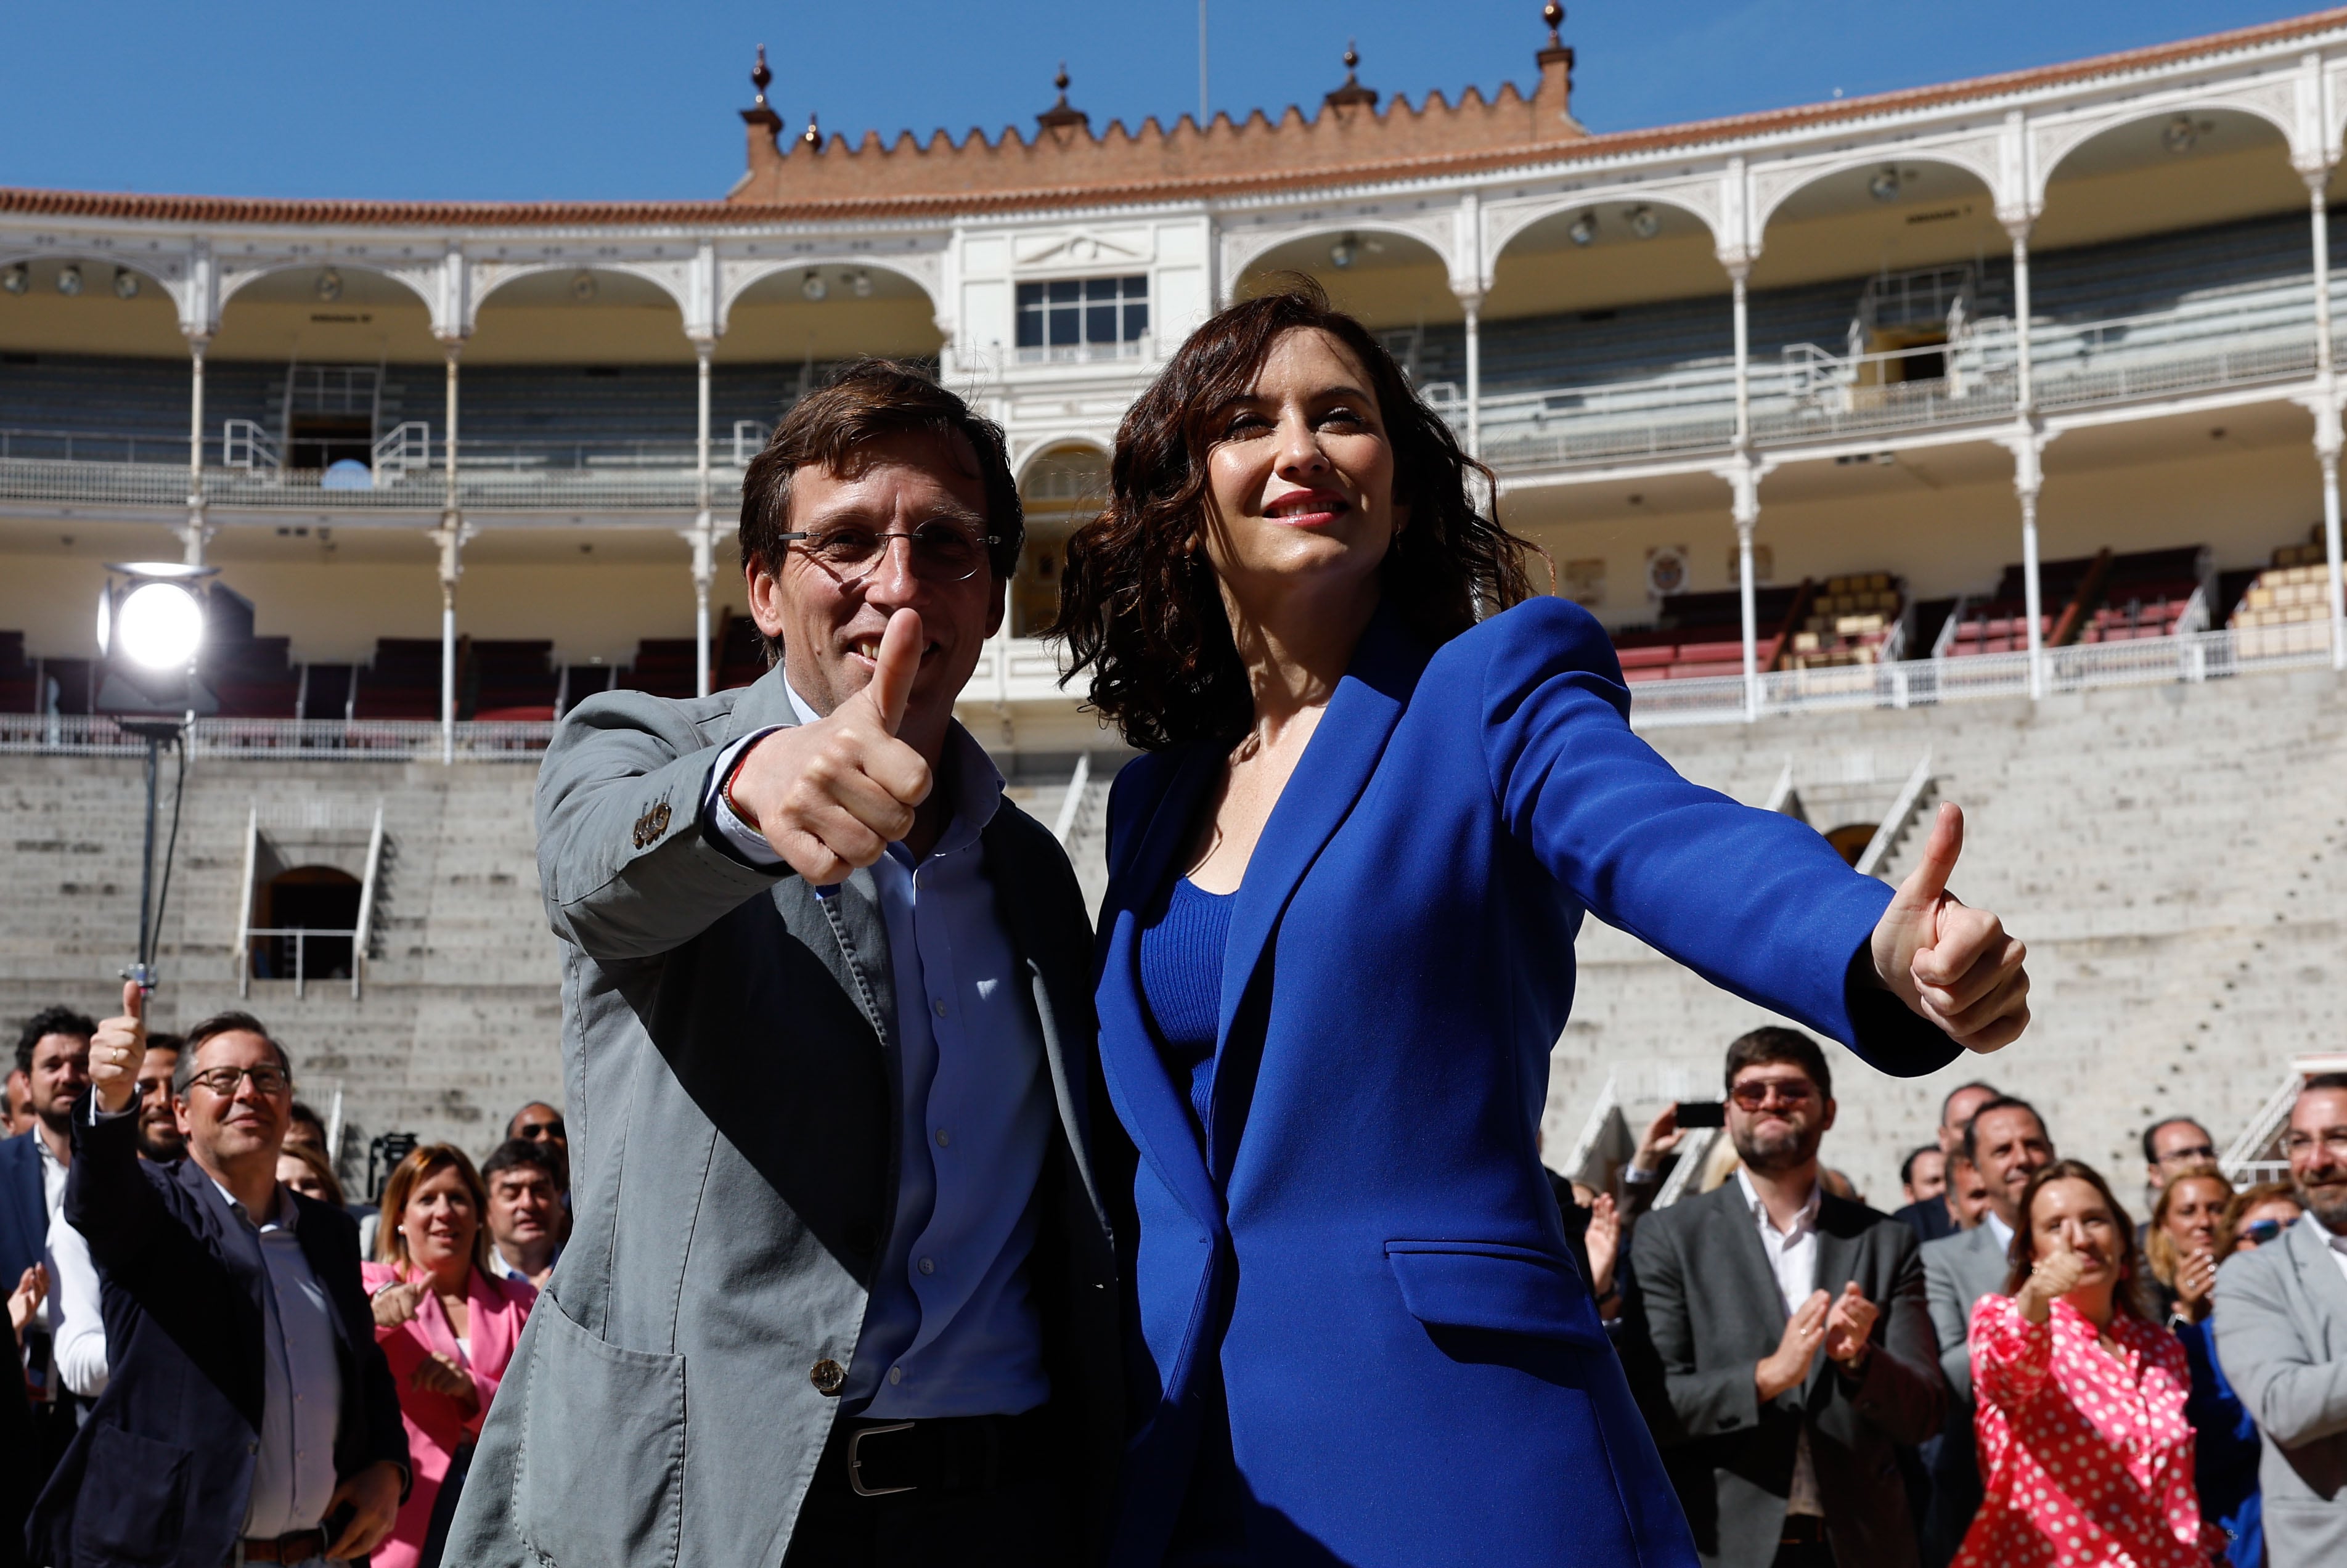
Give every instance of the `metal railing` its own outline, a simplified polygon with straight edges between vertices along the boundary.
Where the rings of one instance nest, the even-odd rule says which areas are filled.
[[[615,510],[692,511],[698,504],[697,480],[690,463],[657,471],[596,470],[481,470],[466,465],[458,475],[457,503],[467,512]],[[206,500],[215,509],[438,511],[446,507],[446,476],[436,468],[405,474],[399,481],[362,489],[326,488],[320,470],[208,469],[202,485]],[[184,465],[0,458],[0,499],[89,506],[178,507],[186,502],[190,474]],[[717,503],[728,508],[738,503],[739,473],[720,468],[712,474]]]
[[[58,428],[0,427],[0,460],[21,458],[81,463],[138,463],[172,465],[184,475],[188,461],[188,437]]]
[[[201,718],[190,724],[186,743],[190,756],[400,764],[439,760],[442,727],[433,721],[327,721],[281,719]],[[0,753],[133,757],[144,755],[144,741],[123,731],[110,716],[45,714],[0,714]],[[456,757],[465,761],[535,763],[552,738],[553,723],[465,722],[456,725]]]
[[[294,992],[297,1000],[306,997],[307,964],[306,948],[312,939],[341,942],[351,958],[346,974],[324,978],[350,979],[354,996],[357,995],[358,944],[360,934],[355,928],[341,929],[298,927],[252,927],[246,930],[246,972],[251,979],[269,979],[288,978],[281,974],[263,972],[264,966],[252,961],[251,944],[261,941],[271,942],[271,961],[264,967],[271,971],[282,967],[279,956],[290,946]]]
[[[1944,702],[2030,696],[2030,656],[2023,651],[1763,673],[1757,680],[1757,694],[1748,694],[1743,679],[1736,676],[1641,682],[1632,687],[1632,724],[1644,728],[1744,722],[1749,706],[1758,716],[1871,709],[1899,709]],[[2203,682],[2256,672],[2327,666],[2331,658],[2326,623],[2219,630],[2116,642],[2076,645],[2043,651],[2047,694],[2129,686]]]

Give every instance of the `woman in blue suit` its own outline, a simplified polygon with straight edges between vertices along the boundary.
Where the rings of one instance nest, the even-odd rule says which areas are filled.
[[[1060,624],[1097,705],[1143,752],[1114,785],[1098,997],[1104,1081],[1137,1146],[1133,1427],[1112,1559],[1122,1564],[1694,1564],[1685,1522],[1566,1245],[1534,1148],[1551,1050],[1570,1011],[1575,932],[1592,910],[1736,992],[1851,1045],[1884,1071],[1914,1075],[2014,1040],[2027,1020],[2021,944],[1942,892],[1962,819],[1937,825],[1922,868],[1900,893],[1856,874],[1809,828],[1688,784],[1630,732],[1619,667],[1598,623],[1563,600],[1528,596],[1521,542],[1474,512],[1468,460],[1368,332],[1302,285],[1229,308],[1194,333],[1122,423],[1106,513],[1071,541]]]

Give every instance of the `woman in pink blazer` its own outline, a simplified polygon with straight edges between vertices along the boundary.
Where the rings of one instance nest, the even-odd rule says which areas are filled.
[[[489,1270],[484,1187],[470,1160],[454,1146],[436,1144],[415,1148],[394,1172],[385,1187],[376,1243],[377,1261],[362,1264],[363,1280],[372,1297],[377,1337],[397,1381],[413,1468],[413,1487],[398,1515],[392,1536],[373,1555],[377,1568],[435,1568],[456,1499],[452,1491],[442,1506],[444,1482],[461,1484],[465,1466],[538,1293],[527,1283],[497,1278]]]

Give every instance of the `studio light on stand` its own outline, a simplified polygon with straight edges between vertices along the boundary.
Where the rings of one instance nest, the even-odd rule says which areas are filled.
[[[218,702],[195,672],[205,626],[204,580],[215,575],[218,569],[170,563],[109,564],[98,608],[97,627],[102,672],[96,709],[146,742],[145,817],[137,958],[123,975],[151,992],[155,983],[154,961],[184,794],[186,727],[197,717],[218,712]],[[155,856],[160,752],[168,743],[179,754],[173,817],[158,891]]]

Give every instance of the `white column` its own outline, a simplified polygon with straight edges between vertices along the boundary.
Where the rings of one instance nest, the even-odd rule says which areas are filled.
[[[2012,243],[2015,353],[2016,356],[2016,411],[2024,420],[2034,415],[2034,375],[2031,347],[2031,288],[2027,240],[2032,222],[2025,218],[2005,221]]]
[[[2347,591],[2343,591],[2341,512],[2338,469],[2342,441],[2342,425],[2335,372],[2326,189],[2329,169],[2302,170],[2310,191],[2316,340],[2317,380],[2314,443],[2321,472],[2332,658],[2334,670],[2347,671]]]
[[[1739,600],[1747,722],[1757,720],[1759,709],[1760,688],[1757,645],[1757,610],[1753,542],[1759,506],[1758,492],[1759,471],[1747,454],[1741,456],[1731,475],[1733,492],[1732,517],[1737,538]]]
[[[1480,307],[1481,295],[1475,293],[1463,293],[1459,296],[1463,309],[1465,328],[1467,427],[1466,444],[1469,456],[1481,457],[1481,379]]]
[[[190,409],[190,446],[187,520],[183,537],[185,563],[193,566],[202,565],[210,531],[203,487],[204,368],[208,337],[190,333],[188,339],[191,355]]]
[[[2335,388],[2326,376],[2315,405],[2315,446],[2321,474],[2332,658],[2334,670],[2347,671],[2347,600],[2343,600],[2341,504],[2339,464],[2342,442],[2342,418]]]
[[[466,533],[460,505],[457,477],[459,362],[462,341],[453,337],[445,339],[446,364],[444,466],[445,497],[440,527],[431,535],[439,548],[439,579],[443,597],[441,708],[444,764],[453,764],[456,698],[456,594],[462,569],[461,550]]]
[[[2033,700],[2044,696],[2045,676],[2037,518],[2037,505],[2042,485],[2042,443],[2035,417],[2031,333],[2032,305],[2027,240],[2032,221],[2025,216],[2004,220],[2012,243],[2014,308],[2016,437],[2011,445],[2016,457],[2015,487],[2022,513],[2024,596],[2030,691]]]
[[[712,361],[714,339],[695,339],[697,360],[697,395],[696,456],[698,512],[692,542],[692,572],[696,595],[696,695],[706,697],[712,691],[711,638],[710,595],[713,580],[713,547],[711,484],[710,427],[712,415]]]
[[[1739,261],[1727,264],[1732,284],[1732,318],[1733,322],[1735,445],[1739,453],[1747,452],[1751,442],[1749,391],[1749,351],[1747,291],[1748,262]]]
[[[2042,610],[2037,508],[2042,482],[2042,446],[2034,435],[2024,435],[2012,444],[2016,462],[2014,485],[2022,514],[2024,589],[2030,694],[2034,700],[2044,696],[2044,654],[2040,628]]]

